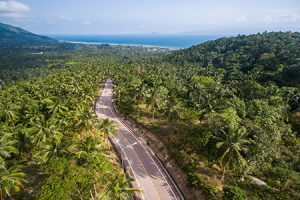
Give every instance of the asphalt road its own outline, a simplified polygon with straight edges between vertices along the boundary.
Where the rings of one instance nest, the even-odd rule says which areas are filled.
[[[136,193],[136,199],[155,200],[176,200],[183,199],[178,189],[163,166],[154,154],[132,129],[117,116],[112,105],[112,80],[107,80],[106,84],[101,96],[97,101],[95,107],[95,111],[98,116],[102,118],[108,118],[115,123],[118,133],[117,135],[111,138],[111,140],[115,146],[123,160],[122,162],[126,169],[128,174],[134,178],[133,187],[138,187],[143,191]]]

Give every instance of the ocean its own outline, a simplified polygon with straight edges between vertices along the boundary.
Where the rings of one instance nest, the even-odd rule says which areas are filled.
[[[210,40],[214,40],[223,36],[217,35],[170,35],[150,34],[147,35],[50,35],[50,37],[54,38],[61,41],[73,42],[94,43],[101,44],[124,45],[134,45],[162,47],[170,48],[175,49],[187,48]]]

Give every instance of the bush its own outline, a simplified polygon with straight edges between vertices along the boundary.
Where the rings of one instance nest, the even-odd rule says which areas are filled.
[[[275,190],[271,188],[266,187],[262,187],[254,185],[249,182],[241,182],[239,186],[241,188],[245,190],[249,191],[249,194],[253,200],[283,200],[281,199],[293,200],[300,199],[300,194],[296,192],[298,191],[288,190]]]
[[[300,134],[300,111],[293,113],[290,118],[290,121],[292,125],[294,130],[299,134]],[[300,108],[300,105],[299,106]]]
[[[44,172],[49,175],[58,174],[63,174],[68,167],[69,166],[68,162],[66,158],[55,157],[52,159],[47,163],[43,166]]]
[[[215,196],[217,193],[217,189],[215,185],[207,184],[203,184],[203,190],[205,194],[211,197]]]
[[[118,109],[122,114],[129,115],[134,113],[134,101],[132,99],[128,98],[122,98],[122,99],[119,103],[118,101],[117,107]]]
[[[66,166],[66,171],[62,174],[53,174],[47,178],[45,183],[42,188],[38,198],[40,200],[54,200],[58,199],[62,200],[73,199],[79,199],[83,196],[90,196],[90,190],[93,186],[93,184],[96,180],[95,179],[96,175],[96,171],[90,168],[82,167],[75,165]]]
[[[213,185],[208,183],[203,179],[202,175],[196,172],[192,173],[189,173],[188,176],[188,181],[190,186],[193,187],[199,188],[207,195],[211,197],[215,196],[217,194],[217,190],[216,186]]]
[[[74,183],[63,178],[60,177],[62,176],[53,175],[48,178],[45,185],[42,187],[41,192],[38,198],[40,200],[53,200],[60,199],[62,200],[71,199],[72,189],[74,187]]]
[[[191,187],[200,187],[200,186],[204,185],[204,181],[202,176],[198,173],[189,173],[188,180],[189,183]]]
[[[187,163],[183,166],[183,170],[189,174],[189,176],[194,176],[192,175],[196,174],[197,168],[195,164],[189,163]]]
[[[296,172],[286,168],[279,167],[276,167],[269,169],[267,173],[266,174],[267,176],[272,178],[273,179],[278,180],[282,183],[290,182],[291,181],[295,183],[300,184],[300,177],[299,173]]]
[[[246,200],[247,198],[246,194],[243,190],[238,187],[234,186],[224,186],[223,189],[224,194],[223,196],[223,200]]]

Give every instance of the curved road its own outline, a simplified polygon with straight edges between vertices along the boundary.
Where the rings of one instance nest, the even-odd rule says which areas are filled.
[[[175,184],[170,177],[166,170],[155,155],[130,127],[121,120],[114,110],[112,103],[112,81],[108,79],[106,82],[105,87],[100,98],[96,101],[95,110],[98,117],[104,118],[108,118],[112,121],[114,121],[118,132],[118,134],[111,139],[122,159],[122,163],[130,176],[134,178],[133,186],[141,189],[143,191],[135,194],[136,199],[155,200],[175,200],[184,199]]]

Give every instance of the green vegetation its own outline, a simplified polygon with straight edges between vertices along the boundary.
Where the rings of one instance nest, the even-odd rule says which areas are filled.
[[[162,59],[158,59],[146,64],[140,63],[132,65],[119,65],[114,74],[115,78],[117,103],[119,110],[125,114],[134,118],[154,132],[165,144],[172,158],[178,161],[178,165],[187,173],[190,181],[189,185],[206,191],[206,185],[216,185],[220,194],[225,184],[242,187],[246,192],[249,199],[262,199],[261,193],[265,194],[263,199],[282,199],[284,195],[292,199],[299,199],[300,193],[297,180],[291,178],[275,181],[280,177],[286,177],[284,169],[298,178],[300,162],[296,152],[300,151],[298,114],[300,107],[299,67],[300,49],[298,44],[300,40],[300,33],[265,33],[247,36],[223,38],[186,49],[169,53]],[[257,186],[252,184],[251,175],[264,181],[269,186]],[[270,170],[279,168],[283,169],[270,174]],[[237,194],[237,199],[244,199],[241,194]],[[229,194],[241,193],[238,189]],[[210,194],[214,192],[204,192]]]
[[[224,190],[224,195],[223,199],[226,200],[245,200],[247,199],[246,195],[244,191],[237,187],[231,186],[226,186],[222,189]]]
[[[11,181],[0,181],[2,197],[12,195],[17,199],[23,197],[45,199],[90,199],[92,194],[96,199],[127,199],[132,197],[133,189],[129,188],[129,180],[112,161],[107,136],[115,132],[111,122],[107,120],[100,121],[95,118],[92,109],[98,86],[106,76],[114,77],[116,104],[120,112],[135,119],[153,132],[164,144],[169,154],[169,159],[174,159],[187,175],[191,191],[200,190],[210,199],[300,199],[299,181],[300,173],[300,141],[299,137],[300,85],[300,37],[299,33],[281,32],[223,38],[186,49],[172,52],[166,51],[153,52],[141,47],[93,46],[61,44],[54,47],[46,46],[15,48],[0,50],[0,85],[0,167],[1,180],[9,177]],[[254,183],[258,179],[267,185]],[[42,50],[44,54],[36,54]]]
[[[111,150],[108,144],[107,135],[115,133],[111,123],[106,120],[101,121],[97,120],[93,113],[93,104],[97,94],[97,86],[103,79],[105,67],[100,64],[96,66],[86,63],[83,65],[76,65],[62,69],[58,72],[53,72],[47,76],[24,82],[19,82],[13,85],[3,87],[0,96],[0,125],[1,129],[0,138],[1,144],[0,148],[1,174],[0,183],[1,199],[21,190],[25,186],[35,188],[36,196],[32,195],[25,190],[14,198],[25,196],[29,198],[48,199],[90,199],[92,194],[95,198],[116,199],[127,199],[131,197],[134,190],[129,188],[129,181],[125,174],[121,173],[117,165],[112,163],[110,155]],[[29,177],[42,180],[31,186],[31,181],[26,181]]]
[[[5,24],[0,23],[0,43],[1,49],[4,48],[10,48],[13,46],[17,46],[21,47],[28,46],[38,46],[42,45],[47,46],[54,45],[58,42],[57,41],[51,38],[44,36],[37,35],[24,30],[20,28]]]

